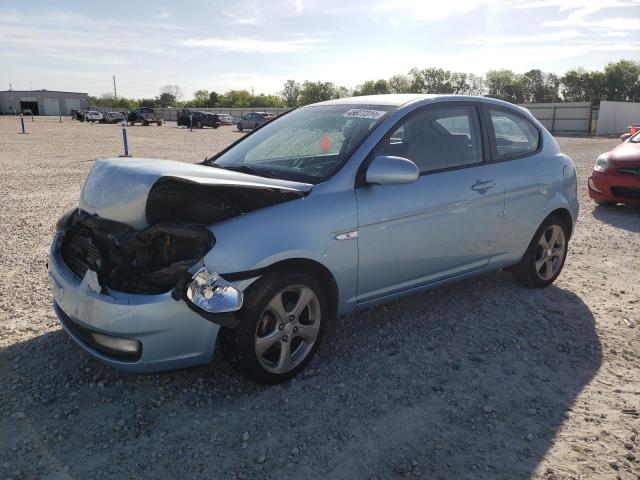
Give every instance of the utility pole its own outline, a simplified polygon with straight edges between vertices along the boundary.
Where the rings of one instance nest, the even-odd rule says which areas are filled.
[[[113,77],[112,75],[114,90],[114,94],[115,100],[117,103],[117,96],[116,83],[116,79],[115,74]]]

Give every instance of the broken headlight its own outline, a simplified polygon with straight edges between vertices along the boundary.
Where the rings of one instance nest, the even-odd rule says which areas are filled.
[[[202,268],[193,276],[187,288],[186,296],[189,301],[200,308],[211,313],[219,313],[236,311],[241,308],[243,300],[243,293],[221,277],[216,273],[209,272],[206,268]]]

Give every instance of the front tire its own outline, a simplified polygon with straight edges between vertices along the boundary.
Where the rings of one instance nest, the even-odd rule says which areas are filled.
[[[247,290],[243,307],[239,313],[240,325],[234,330],[223,330],[221,334],[221,344],[224,355],[233,367],[251,379],[260,383],[271,384],[286,381],[300,372],[311,359],[319,346],[323,335],[329,308],[328,298],[320,283],[312,276],[302,273],[284,273],[280,271],[268,274],[257,281]]]
[[[243,131],[243,127],[241,122],[238,122],[237,126],[237,130],[241,132]]]
[[[512,274],[516,280],[524,285],[534,287],[545,287],[553,283],[560,274],[563,268],[567,253],[569,233],[569,227],[561,217],[552,214],[543,223],[536,232],[521,261],[513,267]]]

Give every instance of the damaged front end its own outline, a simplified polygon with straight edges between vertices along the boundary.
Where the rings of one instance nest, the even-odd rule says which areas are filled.
[[[185,273],[203,257],[214,246],[215,238],[211,231],[199,224],[159,222],[139,231],[126,224],[76,210],[61,221],[59,227],[63,232],[60,254],[64,262],[77,278],[82,279],[88,270],[96,271],[99,284],[104,291],[105,287],[121,292],[141,294],[156,294],[170,291],[180,281],[184,278]]]
[[[150,159],[109,159],[97,161],[83,187],[79,208],[61,218],[57,226],[59,234],[58,255],[75,277],[90,283],[95,291],[153,295],[170,292],[175,300],[184,300],[190,308],[209,320],[221,322],[212,318],[210,314],[237,311],[242,306],[242,294],[218,273],[207,270],[202,260],[214,246],[215,238],[210,228],[217,223],[264,208],[303,197],[311,191],[312,185],[256,176],[213,167]]]

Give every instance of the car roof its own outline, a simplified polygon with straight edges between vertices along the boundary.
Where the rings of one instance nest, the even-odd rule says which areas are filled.
[[[474,101],[492,104],[499,106],[508,107],[515,110],[526,111],[523,107],[501,100],[482,96],[461,95],[447,94],[383,94],[381,95],[371,95],[341,98],[317,103],[312,105],[374,105],[400,107],[410,103],[429,103],[426,101]]]
[[[325,101],[315,104],[318,105],[379,105],[400,106],[413,101],[421,99],[427,99],[436,97],[439,95],[415,94],[384,94],[382,95],[369,95],[352,97],[348,97]]]

